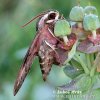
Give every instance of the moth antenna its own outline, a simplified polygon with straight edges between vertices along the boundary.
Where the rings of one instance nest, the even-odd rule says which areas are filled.
[[[25,24],[22,26],[21,25],[22,28],[26,26],[36,19],[40,17],[46,13],[44,12],[36,16],[29,21]]]
[[[61,18],[61,19],[65,19],[62,13]]]

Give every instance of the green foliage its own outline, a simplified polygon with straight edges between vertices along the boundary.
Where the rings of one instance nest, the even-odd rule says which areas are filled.
[[[67,65],[64,69],[64,73],[69,77],[72,79],[73,79],[78,76],[84,72],[82,69],[78,69],[77,67],[69,65]]]

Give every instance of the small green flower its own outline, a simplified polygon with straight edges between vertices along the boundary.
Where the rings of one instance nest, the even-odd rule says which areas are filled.
[[[55,36],[62,38],[63,38],[63,39],[65,43],[66,45],[68,41],[67,35],[70,35],[71,33],[71,28],[69,22],[65,20],[59,20],[55,23],[54,32]]]
[[[72,21],[83,21],[84,15],[84,11],[83,7],[78,6],[74,6],[76,7],[73,7],[71,11],[69,16]]]
[[[99,26],[99,21],[98,16],[93,14],[88,14],[90,15],[86,15],[84,18],[83,25],[84,25],[84,29],[87,31],[91,31],[96,30]]]
[[[69,22],[65,20],[58,20],[55,25],[54,30],[54,32],[55,36],[60,37],[66,36],[71,34],[71,30]]]
[[[98,14],[97,10],[95,6],[86,6],[84,10],[85,14],[93,14],[98,15]]]
[[[86,31],[91,31],[93,33],[93,37],[95,40],[96,36],[96,29],[99,28],[100,25],[98,16],[93,14],[88,14],[90,15],[85,15],[83,22],[83,26]]]

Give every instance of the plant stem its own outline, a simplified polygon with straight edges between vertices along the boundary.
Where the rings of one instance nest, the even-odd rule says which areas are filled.
[[[90,54],[90,55],[91,67],[92,67],[94,60],[94,54]]]
[[[68,36],[63,36],[64,43],[67,44],[68,40],[69,41],[67,37]]]
[[[92,68],[90,74],[91,77],[94,76],[96,68],[99,66],[100,66],[100,53],[98,53],[95,60]]]
[[[96,36],[96,30],[94,30],[93,32],[92,30],[93,38],[94,39],[96,39],[97,34]]]
[[[77,22],[78,28],[83,28],[82,22],[78,22],[78,24]]]
[[[86,54],[87,65],[90,70],[91,68],[91,63],[90,58],[90,54]]]
[[[93,66],[92,70],[91,68],[90,76],[93,77],[95,73],[96,67],[97,66]]]
[[[84,70],[86,74],[89,74],[89,70],[86,65],[81,59],[78,55],[75,55],[76,57],[79,61]]]
[[[88,0],[88,5],[91,6],[91,4],[90,0]]]
[[[79,7],[80,5],[80,0],[77,0],[77,3]]]

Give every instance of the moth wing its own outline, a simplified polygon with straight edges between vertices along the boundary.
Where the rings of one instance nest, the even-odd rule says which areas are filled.
[[[39,48],[39,41],[38,43],[39,39],[39,34],[37,34],[35,38],[32,42],[32,43],[27,52],[22,65],[19,71],[17,78],[15,82],[14,89],[14,94],[15,96],[21,87],[25,79],[25,78],[27,75],[31,67],[32,63],[32,61],[37,54],[37,52]],[[38,45],[37,46],[37,44],[38,44]]]

